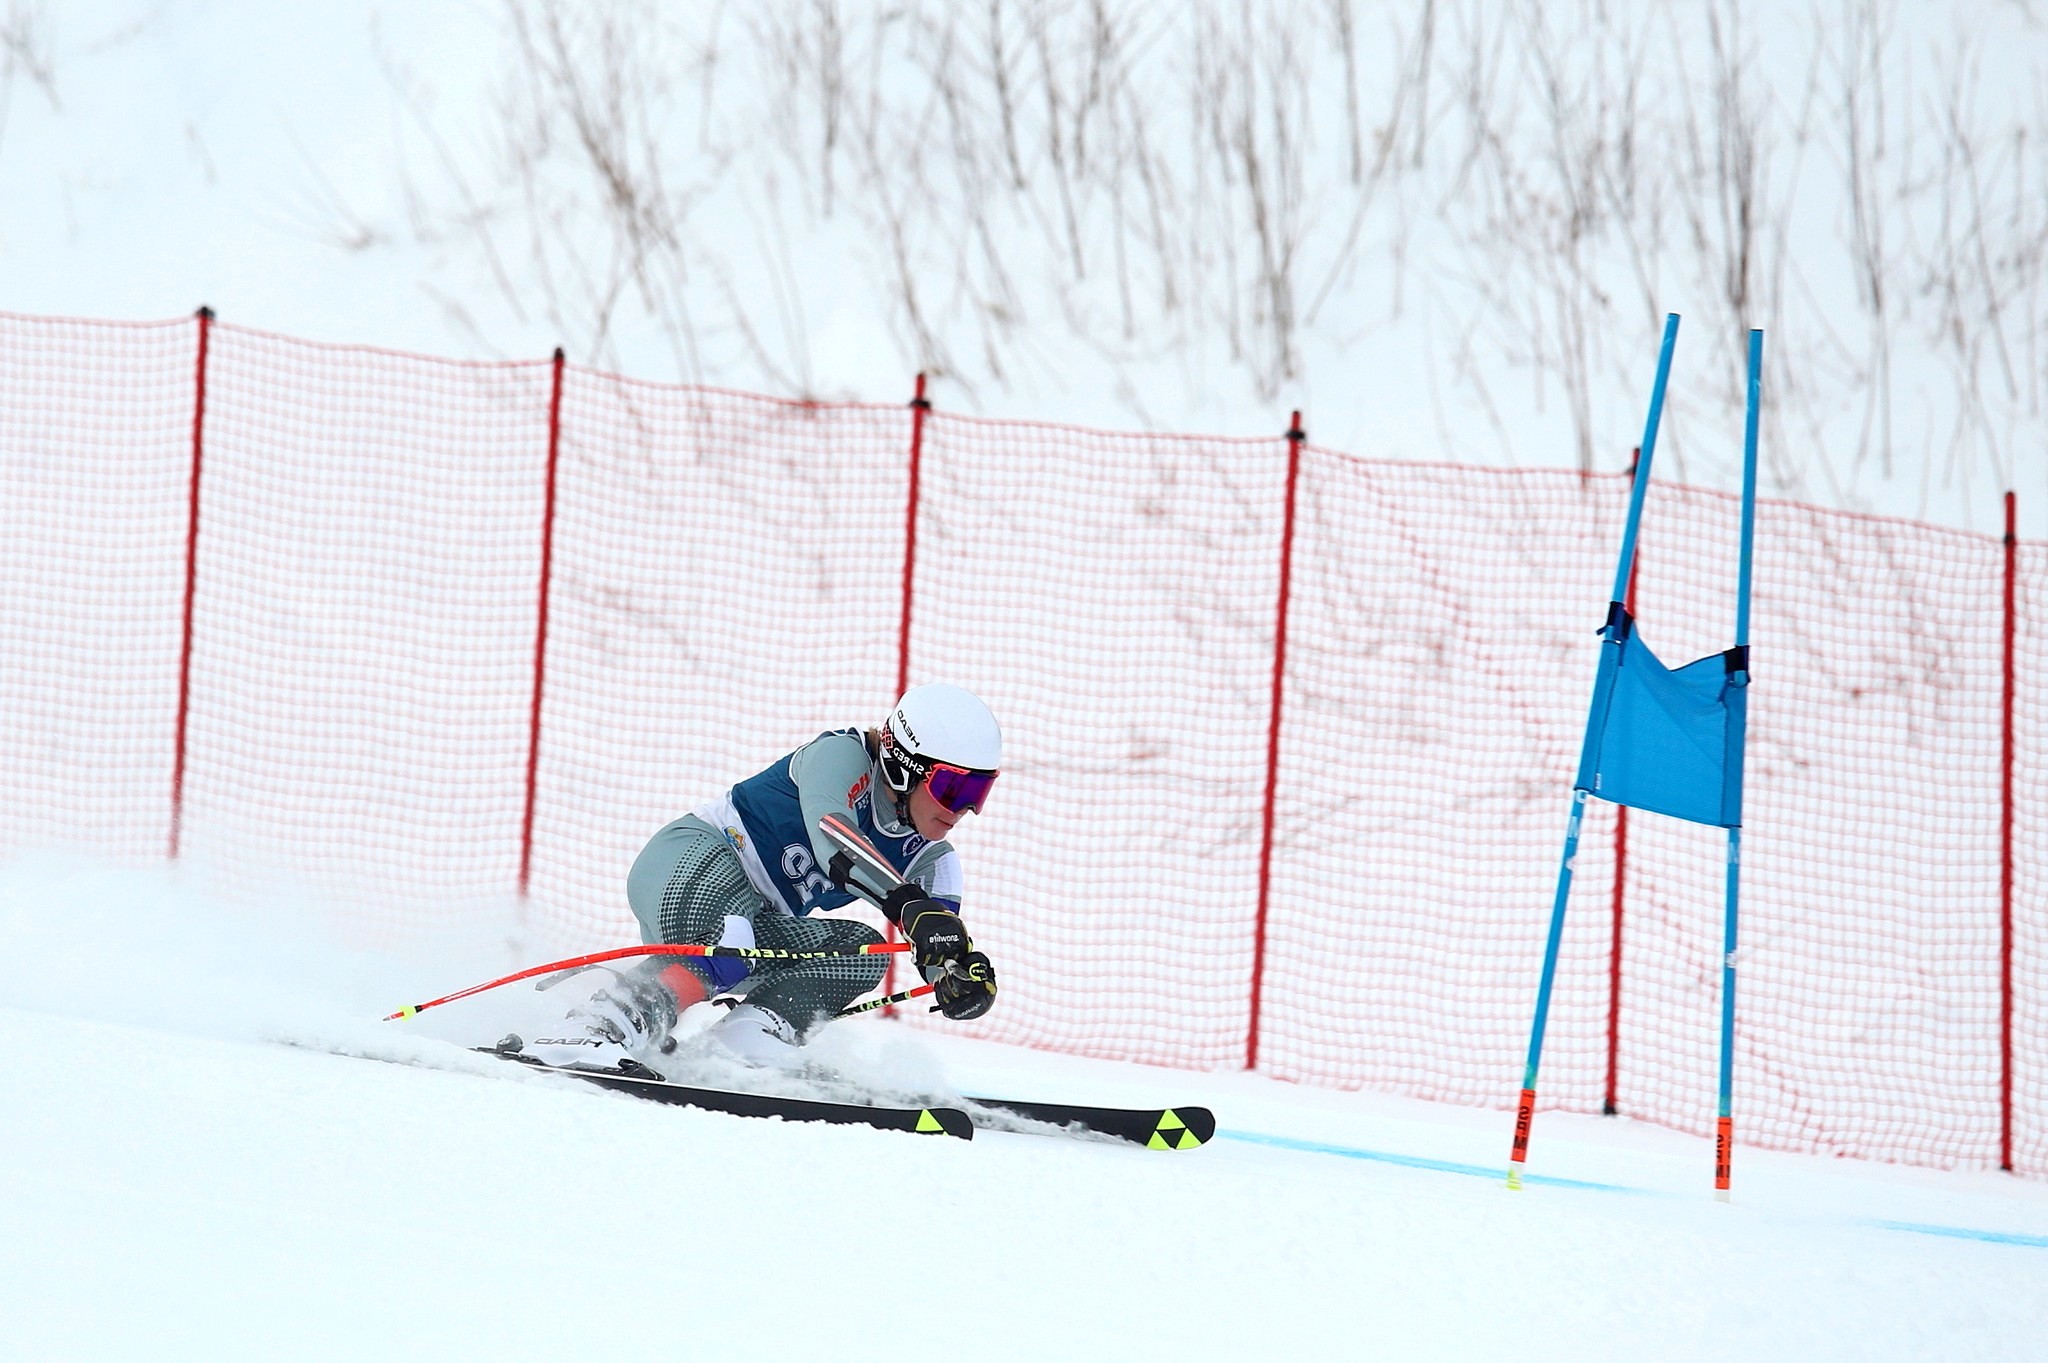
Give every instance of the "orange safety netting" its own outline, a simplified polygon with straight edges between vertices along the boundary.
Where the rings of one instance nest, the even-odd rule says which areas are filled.
[[[210,326],[201,405],[197,323],[117,324],[0,316],[0,453],[8,527],[0,546],[0,844],[155,858],[176,849],[227,874],[282,868],[326,886],[368,939],[447,929],[527,883],[534,956],[631,942],[624,872],[655,828],[825,728],[879,720],[898,681],[955,680],[988,698],[1007,731],[1006,777],[960,841],[976,938],[1002,969],[1002,1005],[970,1033],[1062,1051],[1188,1067],[1258,1066],[1280,1077],[1502,1107],[1514,1102],[1627,484],[1623,477],[1373,462],[1306,444],[1300,451],[1277,766],[1269,769],[1289,442],[1127,434],[927,414],[918,455],[915,559],[906,584],[913,412],[906,404],[809,404],[630,380],[568,364],[468,364]],[[2016,546],[2010,896],[2002,888],[2006,545],[1988,537],[1767,501],[1758,514],[1736,1082],[1739,1142],[1943,1166],[1996,1167],[2006,1148],[2020,1173],[2048,1176],[2048,630],[2041,619],[2048,545]],[[1544,1104],[1585,1111],[1618,1111],[1702,1134],[1713,1124],[1724,842],[1718,831],[1632,811],[1620,857],[1615,807],[1590,805],[1544,1057]],[[1651,489],[1638,555],[1637,619],[1673,663],[1725,648],[1733,618],[1737,499],[1664,484]]]

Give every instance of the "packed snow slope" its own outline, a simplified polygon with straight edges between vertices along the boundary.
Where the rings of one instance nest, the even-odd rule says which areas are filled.
[[[1700,1142],[1615,1121],[1542,1114],[1535,1129],[1530,1188],[1503,1188],[1509,1116],[1292,1087],[1237,1073],[1186,1074],[932,1039],[863,1018],[827,1034],[833,1060],[893,1082],[1080,1101],[1207,1103],[1219,1113],[1219,1138],[1201,1151],[1164,1153],[1050,1137],[982,1132],[971,1142],[665,1108],[517,1069],[452,1044],[549,1001],[530,992],[459,1017],[459,1004],[388,1026],[373,1018],[493,972],[477,945],[424,944],[399,960],[347,949],[312,896],[229,904],[182,876],[43,856],[0,868],[0,1205],[0,1309],[11,1357],[37,1360],[663,1357],[1074,1359],[1175,1358],[1822,1360],[2035,1360],[2048,1330],[2048,1190],[1996,1175],[1949,1175],[1739,1151],[1732,1204],[1710,1197],[1710,1153]]]

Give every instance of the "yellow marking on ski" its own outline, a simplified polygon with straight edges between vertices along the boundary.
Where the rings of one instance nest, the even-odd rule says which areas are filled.
[[[1164,1110],[1147,1144],[1148,1149],[1189,1149],[1198,1148],[1201,1142],[1174,1110]]]
[[[946,1126],[929,1110],[921,1110],[915,1130],[919,1133],[946,1133]]]

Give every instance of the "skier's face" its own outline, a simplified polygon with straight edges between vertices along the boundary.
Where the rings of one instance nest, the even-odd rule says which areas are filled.
[[[910,820],[916,832],[929,841],[937,841],[945,837],[965,815],[945,808],[930,793],[927,782],[920,781],[910,792],[908,803]]]

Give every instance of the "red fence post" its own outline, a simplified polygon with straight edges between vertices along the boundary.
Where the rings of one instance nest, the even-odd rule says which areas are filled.
[[[1614,860],[1611,911],[1612,917],[1609,974],[1610,1000],[1607,1030],[1607,1060],[1603,1115],[1618,1115],[1618,1052],[1620,1029],[1620,1006],[1629,806],[1617,804],[1614,838]]]
[[[926,395],[926,375],[920,371],[915,380],[915,393],[911,402],[912,420],[908,459],[908,480],[905,520],[905,542],[898,647],[898,669],[894,699],[909,688],[910,635],[913,605],[918,523],[921,493],[921,449],[925,416],[931,407]]]
[[[1607,1063],[1603,1115],[1618,1115],[1618,1053],[1620,1029],[1620,1004],[1629,820],[1629,806],[1615,805],[1614,861],[1611,901],[1611,933],[1609,979],[1610,993],[1607,1038]],[[1637,609],[1636,592],[1641,556],[1640,551],[1632,558],[1624,605],[1632,617]],[[1633,452],[1629,473],[1632,481],[1642,455],[1638,446]]]
[[[2012,1171],[2013,1087],[2013,929],[2016,651],[2018,565],[2016,499],[2012,491],[2005,492],[2004,565],[2002,639],[2000,873],[2000,1169]]]
[[[905,692],[909,685],[910,637],[913,611],[918,519],[920,513],[922,440],[926,414],[932,406],[926,396],[926,375],[922,371],[916,375],[914,394],[911,404],[912,420],[909,446],[905,522],[905,543],[898,645],[898,666],[895,689],[891,701]],[[892,955],[888,960],[882,987],[885,994],[895,992],[896,958]],[[886,925],[886,941],[897,941],[896,926],[891,923]],[[895,1013],[894,1004],[884,1009],[885,1016]]]
[[[168,856],[175,861],[181,850],[190,694],[190,680],[196,595],[196,553],[199,524],[210,330],[214,315],[210,307],[202,306],[196,312],[197,332],[191,462],[189,479],[185,585],[183,594],[181,646],[177,689]]]
[[[1288,454],[1283,511],[1264,798],[1246,1056],[1246,1069],[1257,1069],[1272,860],[1288,622],[1291,596],[1291,574],[1300,459],[1305,436],[1300,411],[1296,410],[1286,435]]]
[[[548,430],[533,679],[518,885],[518,894],[523,901],[529,890],[537,800],[537,780],[541,733],[552,567],[552,541],[556,507],[561,403],[565,363],[564,351],[558,346],[552,356],[552,381],[548,415]]]

